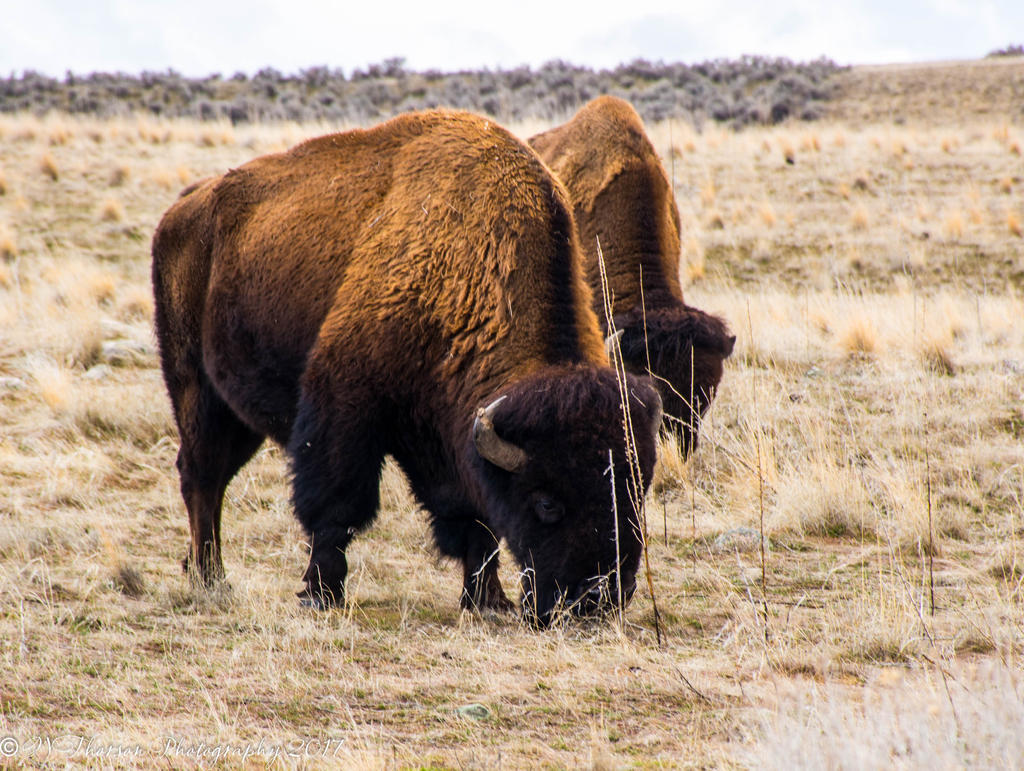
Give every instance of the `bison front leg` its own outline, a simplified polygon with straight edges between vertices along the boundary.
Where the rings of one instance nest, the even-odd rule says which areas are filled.
[[[443,495],[428,495],[426,497],[428,509],[432,512],[431,523],[436,545],[442,555],[459,560],[463,567],[463,584],[460,600],[461,607],[474,610],[487,609],[501,611],[511,610],[514,606],[504,593],[498,576],[499,560],[499,540],[478,513],[463,501],[455,500]]]
[[[468,609],[488,609],[500,611],[512,610],[513,605],[504,592],[498,575],[499,559],[499,543],[489,528],[478,520],[473,520],[469,527],[466,539],[466,548],[463,560],[464,581],[460,605]]]
[[[354,532],[350,530],[344,533],[334,532],[332,528],[319,528],[310,532],[310,557],[308,566],[302,578],[307,587],[297,594],[303,605],[320,610],[342,605],[344,601],[344,586],[348,568],[345,550]]]
[[[344,402],[321,398],[302,397],[288,448],[293,471],[293,502],[296,515],[309,537],[310,555],[309,564],[303,576],[307,587],[298,595],[306,605],[320,609],[341,605],[344,601],[344,586],[348,568],[345,550],[355,534],[369,525],[375,517],[379,501],[379,487],[383,456],[378,433],[365,420],[374,412],[368,409],[350,410],[353,400],[351,391]]]

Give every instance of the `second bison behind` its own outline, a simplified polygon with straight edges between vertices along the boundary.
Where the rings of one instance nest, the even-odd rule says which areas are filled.
[[[623,360],[630,372],[652,374],[663,399],[667,430],[677,437],[680,449],[686,454],[696,446],[701,420],[714,397],[723,373],[723,362],[733,351],[735,339],[722,319],[685,304],[678,276],[680,249],[680,217],[671,184],[636,111],[626,101],[604,95],[585,105],[571,121],[529,139],[531,144],[567,187],[585,257],[586,274],[594,293],[595,309],[608,334],[618,329]],[[611,318],[605,317],[604,294],[608,294]]]
[[[560,604],[587,613],[632,593],[642,547],[638,511],[652,473],[662,405],[648,378],[630,376],[621,384],[608,366],[565,191],[530,149],[484,117],[440,111],[402,116],[375,128],[322,137],[254,161],[188,189],[163,217],[153,241],[153,279],[161,362],[181,440],[178,464],[192,538],[187,566],[206,583],[223,576],[220,546],[221,505],[226,484],[268,436],[286,447],[293,471],[293,505],[311,543],[303,595],[316,606],[340,601],[347,571],[345,547],[375,517],[384,455],[396,458],[428,513],[437,549],[463,563],[463,605],[508,607],[497,573],[497,545],[503,538],[521,567],[523,610],[543,623]]]

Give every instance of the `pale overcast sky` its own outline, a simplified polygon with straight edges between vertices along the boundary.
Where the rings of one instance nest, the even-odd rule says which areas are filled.
[[[269,66],[288,74],[313,65],[351,70],[392,57],[405,57],[407,66],[416,70],[532,66],[557,58],[594,67],[608,67],[637,58],[691,63],[713,58],[758,54],[806,60],[825,55],[843,64],[880,63],[979,58],[991,50],[1024,41],[1024,0],[655,0],[560,2],[553,0],[423,0],[416,2],[309,0],[0,0],[0,78],[30,69],[61,77],[65,72],[175,70],[187,75],[250,73]]]

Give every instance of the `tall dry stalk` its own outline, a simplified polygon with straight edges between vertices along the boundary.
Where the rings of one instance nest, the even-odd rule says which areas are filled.
[[[689,407],[690,413],[689,426],[690,430],[689,447],[685,448],[689,455],[695,448],[697,427],[694,420],[694,410],[696,403],[694,399],[695,355],[694,345],[690,347],[690,375],[689,390],[690,398]],[[691,457],[689,465],[690,474],[691,510],[691,520],[694,544],[697,538],[696,507],[695,495],[696,485],[696,466]]]
[[[646,332],[647,328],[646,319],[646,305],[643,290],[644,285],[643,278],[643,266],[639,266],[642,321],[645,332],[644,338],[645,348],[645,355],[647,372],[651,374],[651,364],[649,346],[649,340]],[[667,520],[667,509],[664,498],[664,493],[661,498],[663,517],[663,534],[665,546],[668,546]],[[607,293],[606,281],[603,273],[604,269],[603,254],[600,253],[600,247],[598,243],[599,253],[601,259],[603,291],[607,299]],[[610,313],[610,307],[605,308],[606,316]]]
[[[618,514],[617,497],[615,491],[614,463],[612,450],[609,448],[608,452],[609,464],[609,470],[612,499],[615,537],[616,559],[616,565],[621,566],[620,547],[620,538]],[[622,585],[621,581],[616,581],[617,591],[617,601],[616,605],[618,614],[620,629],[622,626],[624,609],[622,597]]]
[[[928,530],[928,562],[930,609],[930,613],[934,618],[935,612],[934,566],[934,535],[932,507],[930,461],[930,451],[927,428],[927,411],[923,415],[925,430],[925,444],[924,448],[926,465],[926,475],[925,479],[926,487],[927,518]]]
[[[602,291],[602,299],[609,339],[615,340],[609,354],[610,362],[615,370],[620,392],[620,400],[623,412],[623,426],[630,477],[629,482],[630,499],[641,525],[639,534],[641,540],[647,584],[652,603],[657,645],[661,648],[662,642],[661,621],[654,588],[648,546],[648,527],[643,497],[644,486],[638,460],[631,412],[629,408],[629,396],[624,362],[618,340],[615,335],[611,298],[603,252],[598,238],[596,243]],[[617,506],[613,492],[613,503],[616,507],[615,515],[617,523]],[[618,549],[618,533],[616,533],[616,546]]]
[[[766,563],[764,521],[764,478],[762,462],[760,429],[755,434],[755,444],[757,464],[758,493],[759,503],[759,545],[761,576],[762,606],[761,611],[764,628],[764,640],[767,645],[770,640],[769,617],[767,598]],[[755,417],[759,417],[756,380],[752,380],[752,403]],[[750,310],[749,298],[746,303],[749,339],[752,343],[754,338]]]

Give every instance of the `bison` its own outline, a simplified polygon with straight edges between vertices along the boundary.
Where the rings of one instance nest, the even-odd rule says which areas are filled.
[[[463,113],[435,111],[398,117],[377,127],[318,137],[187,188],[166,213],[154,234],[152,272],[160,359],[180,437],[177,465],[192,536],[185,570],[207,585],[223,578],[220,532],[222,498],[227,484],[268,436],[286,449],[292,471],[292,507],[310,539],[303,603],[322,608],[343,600],[347,544],[375,518],[384,455],[396,458],[429,518],[436,548],[463,565],[463,607],[512,608],[498,578],[498,545],[502,538],[521,567],[522,606],[530,619],[547,623],[557,606],[593,613],[632,593],[642,545],[638,510],[651,477],[662,403],[648,378],[617,378],[604,351],[566,193],[533,151],[489,120]]]
[[[615,330],[621,332],[618,342],[626,369],[635,373],[652,373],[663,400],[667,428],[674,434],[684,455],[696,447],[700,421],[713,398],[723,373],[723,360],[731,354],[735,340],[723,320],[686,304],[679,281],[680,217],[671,184],[635,110],[621,99],[603,95],[587,104],[568,123],[532,137],[528,142],[561,180],[568,191],[585,256],[587,280],[593,291],[594,306],[607,334]],[[603,256],[611,313],[610,321],[604,310],[604,288],[598,250]]]

